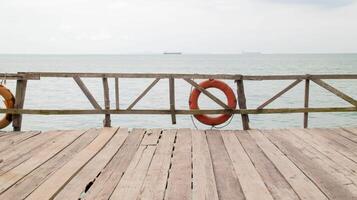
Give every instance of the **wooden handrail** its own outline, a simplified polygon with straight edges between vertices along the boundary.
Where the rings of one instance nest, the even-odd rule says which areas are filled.
[[[171,115],[172,124],[176,124],[176,115],[215,114],[240,114],[242,118],[242,125],[245,130],[250,128],[248,115],[253,114],[299,113],[304,113],[304,127],[308,128],[308,112],[357,112],[357,101],[350,96],[337,89],[323,81],[322,79],[334,79],[338,80],[345,79],[357,79],[357,74],[318,74],[312,75],[308,74],[304,75],[258,75],[258,76],[234,74],[195,74],[147,73],[83,73],[61,72],[20,72],[16,73],[0,73],[0,79],[17,80],[15,109],[0,109],[0,113],[10,113],[14,114],[13,121],[14,130],[21,130],[21,114],[48,115],[66,115],[89,114],[105,114],[104,126],[110,126],[110,114],[166,114]],[[73,78],[94,108],[91,110],[73,110],[63,109],[59,110],[53,109],[23,109],[27,80],[38,80],[42,77],[51,78],[51,77],[62,78]],[[206,110],[202,109],[192,110],[176,109],[175,102],[175,79],[182,79],[192,86],[196,88],[222,107],[224,109]],[[243,81],[262,81],[264,80],[294,80],[292,83],[259,106],[256,110],[247,108],[246,98]],[[236,83],[239,109],[232,109],[224,102],[194,81],[200,79],[213,79],[234,80]],[[119,79],[124,78],[137,78],[154,79],[154,81],[129,105],[127,109],[120,109],[119,102]],[[168,79],[169,96],[169,102],[168,109],[148,109],[144,110],[132,108],[162,79]],[[353,105],[353,107],[335,107],[309,108],[310,84],[311,81]],[[297,85],[305,79],[304,104],[304,108],[265,108],[272,102]],[[85,85],[81,78],[101,78],[103,83],[103,89],[104,105],[101,106]],[[108,79],[115,78],[115,109],[110,109],[110,101]]]
[[[199,110],[184,110],[178,109],[174,111],[177,115],[200,114],[272,114],[295,113],[318,112],[357,112],[357,107],[329,107],[327,108],[283,108],[261,109],[244,109],[228,110],[224,109],[210,110],[205,110],[201,109]],[[104,110],[76,109],[72,110],[62,109],[0,109],[0,113],[22,114],[45,115],[69,115],[92,114],[146,114],[151,115],[164,114],[171,115],[172,111],[169,109],[146,109],[120,110],[112,109]]]
[[[61,72],[18,72],[17,76],[26,77],[48,77],[71,78],[75,76],[79,76],[83,78],[101,78],[105,77],[110,78],[158,78],[165,79],[163,78],[188,79],[215,79],[238,80],[285,80],[308,79],[357,79],[357,74],[317,74],[313,75],[309,74],[303,75],[256,75],[258,76],[235,74],[190,74],[168,73],[83,73]],[[0,80],[2,77],[0,73]]]

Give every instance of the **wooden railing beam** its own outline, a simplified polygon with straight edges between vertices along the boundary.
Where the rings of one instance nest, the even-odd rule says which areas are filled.
[[[90,102],[94,108],[98,110],[102,110],[101,106],[99,105],[95,99],[86,86],[79,76],[74,76],[73,78],[82,91]]]
[[[201,92],[203,93],[212,100],[222,107],[226,109],[231,109],[227,104],[223,102],[218,98],[215,96],[210,92],[204,88],[202,87],[194,81],[190,79],[184,79],[184,80],[197,89]]]
[[[128,106],[127,110],[131,110],[146,94],[157,84],[158,81],[159,83],[160,78],[156,78],[141,94]]]
[[[266,106],[271,103],[278,98],[294,87],[301,82],[301,79],[299,79],[295,81],[282,90],[271,98],[259,106],[258,107],[257,109],[262,109]]]
[[[314,79],[357,79],[357,74],[326,74],[304,75],[261,75],[257,76],[236,74],[186,74],[164,73],[83,73],[61,72],[18,72],[22,74],[31,75],[37,77],[60,77],[65,78],[77,76],[89,78],[101,78],[105,77],[110,78],[159,78],[163,79],[172,77],[176,79],[215,79],[238,80],[288,80],[305,79],[309,78]]]
[[[206,110],[202,109],[198,110],[175,110],[176,115],[214,114],[285,114],[294,113],[317,112],[357,112],[357,107],[330,107],[326,108],[285,108],[263,109],[246,109],[228,110],[224,109],[216,110]],[[144,109],[126,110],[118,110],[114,109],[106,110],[91,110],[83,109],[85,110],[77,109],[73,110],[53,109],[0,109],[0,113],[22,114],[45,115],[66,115],[89,114],[150,114],[166,114],[171,115],[171,109],[163,110]]]
[[[0,73],[0,79],[5,80],[40,80],[40,76],[39,75],[23,73]]]
[[[357,101],[355,100],[351,97],[342,92],[330,85],[323,81],[319,79],[313,79],[311,80],[320,86],[334,94],[344,100],[353,105],[357,107]]]

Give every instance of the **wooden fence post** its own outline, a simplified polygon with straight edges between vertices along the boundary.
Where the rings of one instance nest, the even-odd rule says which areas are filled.
[[[304,103],[304,107],[307,108],[309,107],[309,90],[310,80],[307,78],[305,81],[305,88]],[[304,128],[307,128],[308,126],[308,112],[305,112],[304,115]]]
[[[237,85],[238,103],[240,109],[247,109],[246,103],[246,99],[245,95],[244,88],[243,80],[241,78],[240,80],[236,80]],[[241,114],[243,128],[244,130],[248,130],[250,129],[249,124],[249,119],[248,114]]]
[[[104,77],[105,78],[102,78],[103,85],[104,97],[105,110],[109,110],[110,109],[110,105],[109,92],[108,79]],[[103,121],[103,126],[106,127],[111,127],[111,121],[110,114],[105,114],[105,117]]]
[[[119,110],[120,109],[119,104],[119,80],[116,76],[115,81],[115,93],[116,105],[116,109]]]
[[[23,108],[24,104],[26,89],[27,84],[27,80],[17,80],[16,88],[15,103],[14,108],[21,109]],[[22,115],[20,114],[14,114],[13,116],[12,114],[13,123],[12,123],[14,132],[15,131],[21,131],[22,121]]]
[[[175,82],[174,78],[169,78],[169,92],[170,104],[170,108],[171,114],[172,124],[176,124],[176,120],[175,105]]]

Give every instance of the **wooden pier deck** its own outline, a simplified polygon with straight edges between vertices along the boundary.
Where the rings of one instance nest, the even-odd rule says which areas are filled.
[[[88,199],[126,199],[174,199],[182,200],[189,199],[252,199],[357,199],[357,128],[315,129],[293,129],[230,131],[180,129],[176,130],[146,129],[105,128],[79,131],[19,132],[0,132],[0,199]]]

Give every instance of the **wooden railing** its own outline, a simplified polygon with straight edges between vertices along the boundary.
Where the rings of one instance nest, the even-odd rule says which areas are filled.
[[[171,115],[172,123],[176,124],[176,115],[211,114],[241,114],[243,129],[245,130],[249,129],[249,114],[297,113],[304,113],[304,128],[308,128],[308,113],[313,112],[357,112],[357,101],[351,97],[322,80],[323,79],[357,79],[357,74],[339,74],[317,75],[276,75],[254,76],[219,74],[165,74],[143,73],[72,73],[50,72],[20,72],[15,74],[8,74],[0,73],[0,79],[17,80],[16,91],[16,99],[15,108],[11,109],[0,109],[0,113],[9,113],[13,114],[13,126],[15,131],[21,130],[22,114],[47,115],[66,115],[89,114],[105,114],[104,124],[105,128],[111,126],[110,114],[167,114]],[[95,109],[23,109],[25,98],[26,88],[28,80],[39,80],[43,77],[72,78],[78,85]],[[175,82],[178,78],[184,80],[193,87],[199,90],[213,101],[223,108],[209,110],[205,109],[191,110],[184,110],[176,109],[175,104]],[[247,108],[244,87],[244,81],[262,81],[265,80],[292,80],[292,83],[256,108],[253,109]],[[227,104],[223,102],[206,89],[200,87],[193,79],[212,79],[235,80],[237,92],[239,109],[230,109]],[[169,79],[169,100],[170,104],[167,109],[134,109],[134,106],[162,79]],[[119,107],[119,78],[134,78],[155,79],[127,108],[123,109]],[[325,107],[313,108],[309,107],[309,90],[311,81],[344,100],[350,104],[350,107]],[[305,88],[304,107],[298,108],[275,108],[267,109],[265,107],[303,81],[305,82]],[[102,78],[104,96],[104,107],[100,106],[82,80],[82,78]],[[110,109],[108,78],[115,78],[115,109]]]

